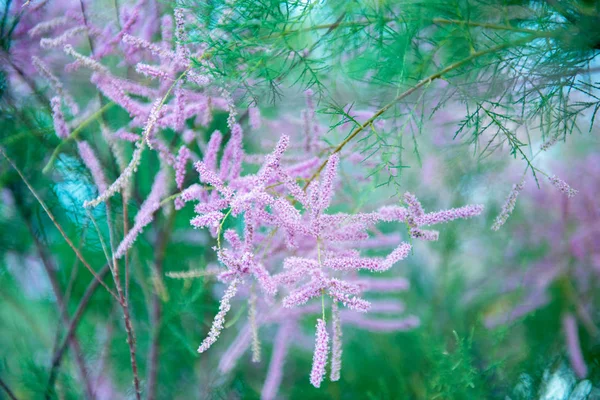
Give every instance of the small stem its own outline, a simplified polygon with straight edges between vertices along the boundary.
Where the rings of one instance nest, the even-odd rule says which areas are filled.
[[[121,283],[118,271],[115,267],[117,261],[112,253],[112,266],[111,270],[119,298],[118,301],[122,308],[125,322],[125,327],[127,335],[127,342],[129,346],[131,363],[137,400],[141,400],[141,390],[136,358],[136,342],[134,330],[130,315],[129,308]],[[92,214],[88,208],[88,214],[96,230],[103,250],[107,259],[107,262],[110,267],[110,258],[100,230]]]
[[[129,285],[130,269],[129,264],[128,253],[129,249],[126,249],[124,257],[125,269],[125,299],[128,304],[129,302]],[[126,237],[129,231],[128,220],[128,206],[127,201],[125,196],[122,196],[123,214],[123,235]]]
[[[326,321],[325,310],[325,292],[326,291],[322,290],[322,317],[323,321]]]
[[[160,349],[160,335],[162,320],[162,300],[156,287],[152,294],[152,301],[150,313],[152,330],[150,349],[148,355],[148,364],[146,398],[148,400],[153,400],[157,398],[157,390]],[[169,240],[175,218],[175,212],[171,211],[167,218],[167,222],[163,229],[159,231],[157,241],[155,245],[156,253],[155,261],[153,267],[156,278],[162,280],[162,274],[164,261]]]
[[[84,202],[84,207],[95,207],[107,200],[118,192],[122,190],[124,186],[132,175],[135,174],[140,163],[144,151],[146,147],[152,148],[149,142],[149,136],[157,121],[157,117],[153,120],[150,116],[144,128],[143,136],[136,144],[136,148],[134,151],[133,156],[128,165],[123,170],[119,176],[106,190],[93,200]],[[157,105],[152,112],[159,113],[173,89],[179,81],[185,77],[192,67],[190,65],[174,82],[168,89]]]
[[[221,247],[221,239],[220,239],[224,224],[229,215],[231,214],[232,210],[231,208],[230,208],[223,218],[218,228],[217,233],[217,247],[220,251]]]
[[[0,378],[0,387],[2,387],[5,392],[9,397],[12,400],[17,400],[17,398],[14,394],[10,389],[6,383]]]
[[[0,147],[0,152],[12,166],[19,175],[38,202],[42,207],[48,216],[69,246],[73,251],[77,257],[81,261],[94,277],[114,298],[118,300],[118,298],[114,292],[105,284],[96,272],[84,258],[78,249],[68,237],[56,219],[47,206],[30,184],[21,171],[7,155],[2,147]]]
[[[73,336],[83,314],[87,307],[92,296],[100,285],[99,280],[94,279],[88,286],[74,314],[66,331],[66,333],[61,345],[56,350],[52,358],[52,364],[46,391],[47,392],[53,387],[58,373],[58,368],[65,353],[70,340]],[[111,270],[107,263],[97,274],[101,278]]]
[[[90,124],[98,119],[116,103],[112,102],[109,102],[87,119],[84,121],[73,130],[72,133],[57,146],[51,155],[49,160],[45,166],[42,170],[42,174],[47,174],[52,166],[56,160],[63,147],[69,142],[77,140],[78,136],[82,130],[86,128]]]
[[[348,143],[389,109],[401,100],[407,97],[419,89],[450,72],[461,67],[470,62],[480,57],[511,47],[525,44],[542,37],[553,37],[557,32],[540,32],[538,33],[516,41],[502,44],[483,50],[474,53],[460,61],[456,62],[421,80],[414,86],[401,93],[391,101],[380,109],[370,118],[348,135],[329,155],[335,154],[341,151]],[[320,165],[316,172],[308,179],[304,186],[305,191],[312,181],[318,177],[327,164],[328,157]]]
[[[323,321],[326,321],[325,314],[325,290],[323,289],[321,290],[322,296],[321,297],[322,303],[322,317]],[[321,238],[317,237],[317,248],[318,260],[319,266],[321,266],[321,262],[320,239]]]

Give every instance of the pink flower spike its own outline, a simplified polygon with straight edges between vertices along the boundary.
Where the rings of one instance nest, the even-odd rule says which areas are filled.
[[[564,181],[559,178],[555,175],[551,176],[549,179],[552,185],[556,187],[559,191],[567,195],[568,198],[571,198],[575,196],[578,192],[578,191],[572,188]]]
[[[497,216],[494,223],[491,228],[491,229],[495,231],[499,230],[501,226],[505,223],[512,212],[516,204],[517,198],[520,193],[524,187],[525,179],[524,179],[518,184],[513,185],[512,189],[505,201],[503,205],[501,213]]]
[[[261,114],[259,109],[260,108],[252,106],[254,107],[249,107],[248,112],[249,124],[252,129],[252,130],[256,130],[260,129],[262,123],[261,120]]]
[[[404,195],[404,200],[408,206],[408,208],[412,215],[416,218],[421,217],[424,213],[422,206],[415,196],[412,194],[408,192],[407,191]]]
[[[194,166],[200,175],[200,180],[205,183],[210,185],[220,192],[224,197],[229,198],[233,196],[233,192],[229,188],[225,187],[223,181],[212,171],[208,169],[204,162],[196,162]]]
[[[337,257],[335,258],[330,258],[324,262],[324,266],[331,269],[340,271],[353,270],[366,269],[372,271],[381,271],[387,269],[382,263],[382,259],[372,258],[346,257]]]
[[[187,147],[183,146],[179,150],[176,162],[175,171],[175,178],[177,187],[180,191],[183,187],[183,183],[185,178],[185,170],[188,159],[191,157],[191,152]]]
[[[291,293],[282,300],[283,306],[286,308],[291,308],[295,306],[299,306],[307,303],[311,299],[315,297],[321,296],[323,287],[322,285],[314,281],[310,281],[307,285],[300,289],[296,291]]]
[[[261,396],[261,400],[271,400],[275,399],[280,386],[283,375],[283,369],[288,346],[292,338],[292,335],[295,324],[289,320],[285,320],[280,326],[275,337],[272,354],[266,379],[262,389]]]
[[[195,228],[209,227],[216,228],[220,225],[221,222],[224,217],[223,213],[217,211],[211,212],[201,216],[197,216],[193,218],[189,223]]]
[[[138,73],[150,78],[155,79],[161,79],[166,80],[170,79],[170,74],[169,72],[158,67],[142,63],[137,63],[135,69]]]
[[[371,303],[359,297],[354,296],[352,297],[346,293],[344,293],[340,290],[336,288],[329,288],[328,293],[331,297],[340,302],[346,307],[350,309],[355,311],[364,313],[368,311],[371,307]]]
[[[439,238],[439,232],[431,230],[424,230],[417,228],[411,228],[410,230],[410,234],[412,238],[420,239],[428,241],[437,241]]]
[[[259,328],[257,320],[257,309],[256,304],[257,300],[256,295],[253,290],[250,295],[248,316],[250,327],[252,334],[252,362],[257,363],[261,361],[261,347],[259,337]]]
[[[121,258],[132,245],[143,230],[153,219],[153,215],[160,207],[160,199],[166,194],[167,186],[167,174],[161,170],[156,176],[150,193],[140,208],[136,215],[134,225],[128,233],[123,239],[119,245],[115,253],[115,258]]]
[[[265,162],[265,166],[271,168],[280,168],[281,159],[284,153],[287,149],[289,145],[290,140],[289,136],[285,135],[281,135],[275,148],[271,154],[267,156]]]
[[[129,45],[139,49],[144,49],[150,51],[154,55],[160,58],[165,61],[171,61],[175,59],[175,55],[172,51],[166,50],[160,46],[149,42],[143,39],[133,36],[129,34],[125,33],[122,37],[122,42]]]
[[[73,98],[66,90],[63,85],[59,80],[38,57],[32,55],[32,64],[45,79],[56,93],[59,98],[62,98],[69,107],[73,115],[78,114],[79,108],[77,104]]]
[[[314,146],[315,146],[318,138],[318,127],[315,115],[315,106],[313,97],[314,93],[311,89],[305,90],[306,102],[306,109],[302,112],[304,135],[305,133],[305,147],[304,145],[306,151],[312,151]]]
[[[203,159],[204,163],[208,169],[212,171],[216,171],[217,163],[217,158],[219,150],[221,145],[222,140],[222,136],[221,131],[215,130],[212,134],[210,139],[206,147],[205,153]]]
[[[64,115],[61,108],[61,99],[56,96],[51,99],[51,106],[52,110],[55,133],[59,138],[64,139],[68,138],[69,134],[69,130],[65,121]]]
[[[178,82],[174,95],[175,97],[175,124],[174,129],[177,131],[182,131],[185,126],[185,109],[186,97],[184,92],[181,86],[181,82]]]
[[[184,10],[181,8],[176,8],[174,11],[175,23],[176,27],[175,28],[175,33],[178,44],[184,44],[187,39],[186,32],[185,34],[185,29]]]
[[[340,375],[342,363],[341,356],[342,358],[342,331],[339,308],[337,302],[334,301],[332,305],[332,320],[333,330],[332,353],[331,368],[330,377],[331,381],[337,381],[340,379]]]
[[[419,226],[424,226],[444,223],[458,219],[465,219],[480,215],[482,212],[484,207],[481,205],[468,205],[463,207],[450,209],[437,212],[428,213],[416,219]]]
[[[327,362],[329,349],[329,336],[327,332],[325,321],[322,319],[318,319],[316,327],[315,348],[313,358],[313,363],[310,378],[310,382],[314,387],[319,388],[325,376],[325,370]]]
[[[269,274],[262,264],[255,264],[252,269],[253,274],[257,280],[263,292],[269,296],[274,296],[277,292],[277,287],[273,279]]]
[[[68,24],[69,20],[66,16],[62,16],[50,20],[41,22],[36,25],[29,30],[28,33],[31,38],[38,36],[51,31],[59,27]]]
[[[568,354],[570,361],[572,367],[579,379],[582,379],[586,377],[588,373],[588,369],[585,362],[581,349],[578,332],[577,322],[574,316],[570,313],[565,313],[562,318],[562,323],[565,336]]]
[[[231,138],[233,146],[232,158],[231,163],[231,169],[229,173],[229,179],[230,181],[240,176],[242,167],[242,163],[244,155],[242,146],[243,132],[241,127],[239,124],[235,124],[232,129]]]
[[[236,365],[239,360],[251,344],[252,339],[251,334],[251,330],[249,324],[246,324],[240,331],[237,336],[220,358],[218,367],[220,372],[224,374],[229,373]]]
[[[231,136],[223,153],[220,165],[220,177],[222,181],[232,180],[240,176],[243,155],[242,144],[242,127],[238,124],[234,124],[231,131]]]
[[[107,188],[106,178],[103,171],[100,163],[93,150],[87,142],[83,141],[78,141],[77,143],[79,154],[83,161],[86,166],[90,172],[95,183],[100,193],[104,192]]]
[[[236,277],[230,284],[220,302],[219,311],[215,317],[210,331],[208,335],[201,344],[198,349],[198,353],[202,353],[209,349],[217,340],[224,326],[226,316],[231,307],[230,302],[237,292],[237,286],[241,281]]]
[[[329,205],[331,200],[333,189],[334,180],[337,172],[336,173],[337,166],[339,162],[339,157],[337,153],[330,156],[324,172],[323,179],[320,190],[319,199],[319,203],[318,207],[319,211],[324,211]]]
[[[385,262],[387,269],[391,268],[395,263],[404,259],[409,255],[411,250],[412,246],[408,243],[403,242],[391,253],[386,257]]]
[[[161,20],[161,37],[163,44],[164,48],[167,49],[171,48],[171,43],[173,39],[173,20],[170,15],[164,15]]]

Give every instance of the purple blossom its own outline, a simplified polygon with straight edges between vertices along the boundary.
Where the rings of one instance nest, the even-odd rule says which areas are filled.
[[[551,176],[549,179],[552,185],[556,187],[559,191],[567,195],[568,198],[571,198],[575,196],[578,192],[578,191],[572,188],[564,181],[559,178],[555,175]]]
[[[249,124],[252,129],[253,130],[257,130],[262,126],[260,109],[257,107],[250,107],[249,106],[248,111]]]
[[[314,387],[319,388],[325,376],[325,370],[327,362],[329,350],[329,336],[327,332],[325,321],[322,319],[318,319],[316,327],[315,348],[313,358],[313,362],[310,377],[310,382]]]
[[[266,400],[271,400],[275,398],[281,383],[283,375],[283,369],[288,347],[291,337],[293,331],[294,325],[291,321],[285,321],[279,328],[275,337],[272,354],[266,379],[261,394],[261,399]]]
[[[185,177],[185,170],[187,162],[191,156],[191,152],[186,146],[182,146],[179,150],[176,162],[175,172],[176,176],[176,182],[177,188],[181,190],[183,188],[183,184]]]
[[[221,222],[224,217],[223,213],[217,211],[213,211],[203,215],[194,217],[189,223],[195,228],[210,227],[217,228]]]
[[[154,213],[160,208],[160,201],[162,197],[164,197],[167,191],[167,176],[166,172],[161,170],[156,176],[153,185],[149,194],[136,215],[134,225],[120,243],[113,257],[120,259],[133,244],[145,226],[146,226],[152,222]]]
[[[230,284],[220,302],[219,311],[215,317],[212,326],[208,335],[201,344],[198,349],[198,353],[202,353],[209,349],[217,340],[224,326],[226,316],[231,307],[230,302],[237,292],[237,287],[240,282],[239,278],[235,278]]]
[[[65,121],[64,115],[61,108],[61,99],[55,96],[51,100],[51,106],[53,115],[53,119],[55,132],[58,137],[62,139],[68,138],[69,134],[69,129]]]
[[[562,324],[566,340],[568,354],[572,368],[580,379],[582,379],[586,377],[588,373],[588,369],[583,356],[579,339],[577,323],[575,316],[570,313],[565,313],[562,318]]]
[[[217,165],[217,158],[218,152],[220,148],[222,140],[222,135],[220,131],[216,130],[212,133],[210,140],[207,145],[203,160],[207,168],[212,171],[216,171]]]
[[[66,90],[63,85],[60,81],[38,57],[32,55],[32,63],[37,70],[44,78],[55,92],[59,99],[63,99],[70,109],[73,115],[79,113],[79,108],[77,104],[71,95]]]
[[[249,310],[248,315],[250,327],[252,334],[252,362],[256,363],[260,362],[261,358],[261,349],[259,336],[257,318],[256,295],[253,291],[250,296],[249,303]]]
[[[332,307],[332,323],[333,329],[332,352],[331,368],[330,377],[331,381],[338,381],[340,378],[340,374],[342,362],[341,358],[342,356],[342,331],[339,308],[338,307],[337,302],[333,302]]]
[[[524,182],[524,178],[519,184],[514,185],[510,193],[506,199],[501,212],[496,218],[494,223],[491,229],[495,231],[499,230],[500,228],[506,221],[514,209],[518,195],[523,189],[525,181]]]
[[[94,152],[87,142],[83,141],[78,141],[77,143],[79,154],[87,168],[88,168],[97,187],[99,192],[105,191],[107,187],[106,179],[100,163]]]
[[[224,151],[220,166],[220,179],[224,181],[231,180],[236,178],[240,175],[243,156],[242,141],[242,127],[238,124],[234,124],[231,133],[231,137]]]

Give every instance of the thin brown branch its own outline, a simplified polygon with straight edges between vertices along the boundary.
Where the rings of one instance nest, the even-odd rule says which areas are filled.
[[[20,210],[32,237],[43,265],[52,287],[57,303],[59,314],[62,322],[65,326],[69,324],[69,320],[68,311],[60,287],[55,267],[45,248],[35,234],[31,221],[23,214],[22,206],[17,206]],[[94,399],[92,384],[89,379],[88,371],[80,344],[75,335],[72,335],[69,341],[79,371],[80,377],[84,385],[88,398]],[[58,338],[59,330],[57,330],[57,340]]]
[[[136,358],[136,342],[133,325],[131,321],[129,306],[126,300],[120,279],[117,260],[114,256],[114,251],[111,257],[109,254],[100,230],[92,214],[88,209],[88,214],[96,230],[102,247],[109,265],[112,265],[111,271],[118,295],[118,302],[122,308],[125,322],[125,327],[127,335],[127,342],[129,347],[131,363],[133,375],[134,385],[136,392],[136,399],[141,400],[141,389]]]
[[[442,69],[421,80],[415,85],[401,93],[380,109],[370,118],[361,125],[360,125],[345,138],[329,155],[330,156],[339,152],[353,139],[366,128],[370,126],[378,118],[398,102],[404,99],[423,87],[451,72],[471,62],[480,57],[487,55],[512,47],[526,44],[536,39],[544,37],[553,37],[557,32],[539,32],[520,40],[506,43],[473,53],[469,56]],[[313,175],[305,182],[304,189],[306,190],[310,184],[318,177],[328,162],[326,158],[320,165]]]
[[[94,279],[88,286],[68,326],[64,339],[52,358],[52,364],[49,376],[46,392],[48,394],[55,382],[58,375],[58,369],[68,346],[69,340],[73,336],[75,331],[92,296],[99,286],[101,281],[98,279]],[[101,279],[110,271],[110,267],[107,263],[98,273],[97,276]]]
[[[0,378],[0,387],[2,387],[5,392],[9,397],[12,400],[18,400],[17,398],[5,382]]]
[[[71,249],[88,270],[94,277],[115,299],[119,300],[115,293],[109,288],[107,284],[102,281],[98,274],[83,257],[78,248],[74,246],[74,245],[43,200],[42,200],[21,171],[7,155],[2,147],[0,147],[0,152],[18,174],[36,199],[62,236]]]
[[[134,330],[131,320],[128,304],[124,303],[122,306],[124,315],[125,327],[127,335],[127,342],[129,346],[130,354],[130,359],[133,373],[135,392],[136,390],[136,399],[141,400],[141,389],[137,364],[136,359],[136,342]]]
[[[147,387],[147,400],[156,400],[157,381],[159,361],[159,351],[162,310],[161,298],[156,287],[152,295],[151,316],[152,335],[151,344],[148,357],[148,367],[147,378],[148,382]],[[153,273],[157,279],[162,279],[163,265],[170,234],[174,221],[175,213],[170,211],[166,225],[159,233],[156,245],[156,257],[153,266]]]

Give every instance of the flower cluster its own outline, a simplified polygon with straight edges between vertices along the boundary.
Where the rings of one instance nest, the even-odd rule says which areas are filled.
[[[412,253],[411,240],[437,241],[439,233],[427,227],[479,215],[483,206],[475,205],[428,213],[411,192],[392,203],[364,213],[333,212],[335,193],[341,182],[338,172],[344,162],[358,164],[365,158],[357,153],[332,152],[322,139],[327,130],[317,122],[314,92],[305,91],[306,109],[302,112],[297,133],[277,135],[275,143],[265,139],[261,144],[272,151],[259,154],[247,154],[244,122],[246,115],[250,130],[279,130],[275,122],[263,120],[258,105],[238,108],[236,92],[212,79],[209,49],[189,46],[185,30],[185,12],[176,8],[174,18],[163,16],[160,25],[143,20],[144,0],[122,11],[118,30],[112,26],[100,29],[73,12],[30,28],[31,37],[41,37],[40,46],[45,49],[62,48],[71,61],[64,69],[69,72],[88,68],[91,82],[102,96],[129,113],[130,121],[113,132],[102,122],[102,133],[119,166],[119,175],[110,185],[103,172],[102,161],[89,143],[74,135],[78,119],[92,113],[88,108],[82,112],[58,77],[36,56],[32,64],[54,91],[51,106],[56,134],[62,141],[76,140],[80,155],[96,184],[99,196],[84,203],[84,207],[94,208],[119,193],[128,199],[129,187],[146,150],[154,150],[161,162],[150,192],[141,203],[132,226],[115,249],[114,259],[123,258],[162,207],[174,205],[174,212],[195,203],[191,227],[208,230],[215,240],[214,251],[220,266],[209,271],[228,286],[207,337],[198,346],[201,354],[215,344],[226,324],[227,315],[237,300],[248,303],[248,322],[222,357],[220,371],[229,372],[246,349],[251,347],[255,363],[261,359],[259,330],[265,325],[279,325],[262,395],[266,399],[274,398],[282,379],[285,356],[301,317],[322,314],[317,320],[316,341],[310,383],[319,388],[330,365],[330,380],[340,380],[342,363],[342,327],[346,324],[373,331],[409,330],[420,323],[416,316],[397,317],[405,310],[399,301],[366,298],[368,293],[391,293],[408,289],[408,281],[395,275],[375,279],[362,274],[389,271]],[[106,66],[105,57],[119,55],[135,70],[138,80],[124,78]],[[212,131],[206,144],[197,132],[207,131],[216,111],[227,113],[228,132]],[[404,242],[399,234],[382,234],[376,226],[383,224],[406,225],[409,234]],[[86,37],[99,45],[86,55],[77,44]],[[210,274],[205,271],[194,275],[174,273],[170,276],[187,278]],[[199,175],[199,181],[188,179],[191,164]],[[240,229],[225,229],[228,221],[237,219]],[[133,144],[133,153],[127,161],[122,149]],[[369,311],[387,315],[385,319],[364,316]],[[359,118],[371,116],[372,112],[352,111]],[[169,144],[163,131],[176,132]],[[244,173],[248,166],[258,167],[256,173]],[[377,129],[384,129],[384,123],[376,122]],[[67,107],[73,118],[69,122]]]
[[[386,291],[404,289],[406,284],[382,279],[361,281],[359,271],[385,272],[410,255],[412,245],[398,240],[395,244],[386,237],[373,236],[378,223],[402,223],[408,226],[411,239],[437,240],[439,233],[423,227],[479,215],[483,206],[468,206],[436,212],[426,213],[414,195],[406,193],[403,199],[406,206],[385,206],[368,213],[328,213],[338,181],[339,155],[332,154],[318,179],[305,179],[308,162],[292,157],[295,161],[285,163],[284,158],[292,139],[283,134],[256,174],[242,174],[243,152],[240,125],[235,125],[217,169],[215,150],[223,138],[220,132],[213,133],[203,159],[195,164],[202,185],[192,184],[181,196],[183,201],[196,200],[195,217],[189,222],[196,228],[208,228],[217,241],[215,249],[223,269],[217,278],[225,283],[242,282],[251,293],[257,286],[262,293],[264,306],[252,311],[251,320],[243,339],[256,353],[256,329],[268,321],[288,326],[291,316],[282,314],[284,309],[299,309],[300,314],[315,312],[311,299],[321,299],[321,312],[326,315],[325,304],[331,304],[333,329],[332,380],[338,380],[341,366],[341,326],[338,302],[352,312],[365,313],[374,305],[363,297],[365,291]],[[311,383],[318,388],[323,378],[328,358],[328,322],[324,315],[317,323],[317,337]],[[348,319],[371,329],[404,329],[419,323],[413,316],[399,321],[370,320],[350,315]],[[197,351],[204,352],[223,327],[223,310],[229,309],[229,288],[209,335]],[[366,257],[361,254],[361,246],[385,248],[395,246],[383,257]],[[231,229],[222,231],[227,218],[238,218],[243,224],[243,236]],[[275,301],[280,302],[280,308],[266,307]],[[236,343],[233,350],[239,358],[240,344]],[[222,369],[229,370],[229,360]]]

